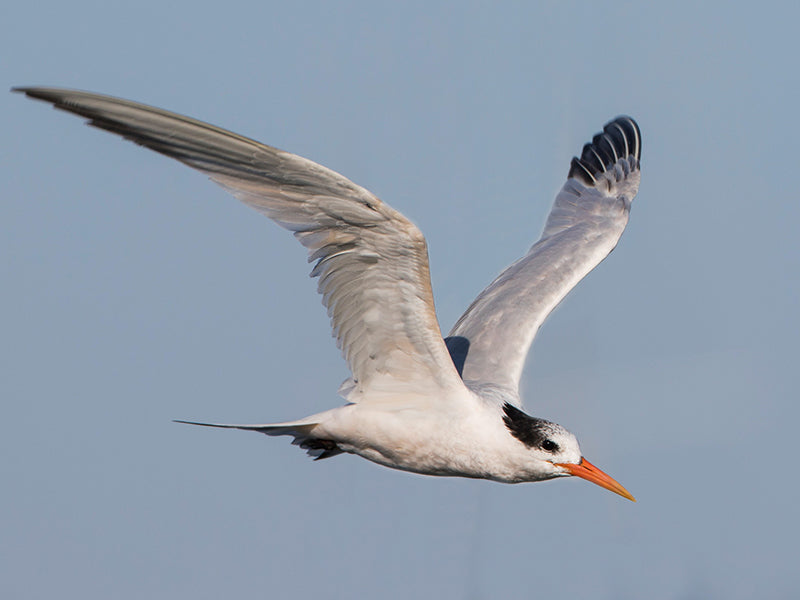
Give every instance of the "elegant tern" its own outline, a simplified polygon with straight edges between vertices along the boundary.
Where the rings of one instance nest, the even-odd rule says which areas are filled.
[[[142,104],[88,92],[27,86],[15,90],[88,119],[89,124],[116,134],[200,170],[239,199],[287,229],[306,247],[337,343],[353,375],[339,389],[348,404],[292,422],[249,425],[192,424],[257,431],[271,436],[286,435],[317,460],[348,452],[392,468],[430,475],[481,478],[508,483],[537,481],[576,475],[629,499],[634,497],[612,478],[584,459],[575,436],[560,425],[523,413],[519,383],[527,352],[542,322],[567,293],[614,249],[625,227],[640,180],[641,135],[635,120],[622,116],[610,121],[571,163],[567,180],[558,194],[541,236],[528,253],[504,270],[473,302],[444,340],[434,310],[425,237],[413,223],[365,189],[333,171],[311,161],[194,119]]]

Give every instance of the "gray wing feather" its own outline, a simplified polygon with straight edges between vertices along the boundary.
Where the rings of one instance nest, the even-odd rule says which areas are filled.
[[[308,250],[310,262],[316,261],[311,275],[319,278],[318,288],[330,316],[334,335],[353,374],[355,391],[377,388],[379,392],[412,387],[444,388],[462,384],[442,340],[434,310],[426,242],[418,228],[371,193],[333,171],[311,161],[193,119],[142,104],[86,92],[48,88],[20,88],[16,90],[88,119],[90,125],[106,130],[182,162],[209,175],[238,198],[291,231]]]
[[[519,382],[529,348],[542,322],[574,286],[614,249],[627,223],[631,203],[637,192],[640,179],[641,136],[635,121],[628,117],[619,117],[606,125],[603,132],[585,146],[580,159],[573,159],[567,181],[557,196],[541,237],[526,255],[508,267],[480,294],[455,325],[446,341],[455,363],[465,382],[473,388],[499,388],[519,401]]]

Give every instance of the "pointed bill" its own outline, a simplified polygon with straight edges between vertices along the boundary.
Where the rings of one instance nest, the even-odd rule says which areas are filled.
[[[635,498],[618,482],[582,457],[580,464],[562,463],[555,463],[556,465],[565,469],[572,475],[582,478],[620,495],[621,496],[632,501],[636,502]]]

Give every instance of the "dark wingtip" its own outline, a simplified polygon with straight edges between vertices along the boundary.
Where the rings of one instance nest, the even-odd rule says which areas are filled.
[[[76,90],[56,88],[19,86],[11,88],[11,92],[24,94],[26,97],[50,103],[55,109],[64,110],[84,117],[90,120],[90,123],[102,128],[103,126],[92,122],[95,113],[81,106],[73,100],[69,99],[71,95],[84,93]]]
[[[45,88],[22,86],[15,87],[12,87],[10,91],[13,93],[21,93],[31,98],[53,102],[58,99],[58,95],[53,91]]]
[[[621,147],[625,147],[629,156],[634,156],[638,161],[641,157],[641,133],[638,125],[634,119],[625,115],[621,115],[612,120],[604,126],[604,133],[608,134]]]
[[[597,181],[596,177],[611,168],[618,160],[634,157],[637,163],[641,158],[641,133],[638,125],[633,118],[623,115],[606,123],[602,133],[595,135],[591,143],[584,145],[580,158],[576,157],[572,159],[568,177],[578,179],[586,185],[593,186]]]

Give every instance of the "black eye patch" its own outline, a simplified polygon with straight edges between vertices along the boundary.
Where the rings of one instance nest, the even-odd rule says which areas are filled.
[[[547,421],[529,416],[520,410],[507,403],[503,406],[505,415],[503,419],[508,429],[513,436],[530,448],[541,448],[547,451],[557,451],[558,445],[547,437],[553,433],[553,424]],[[545,445],[548,442],[554,446],[554,450],[549,450]]]

